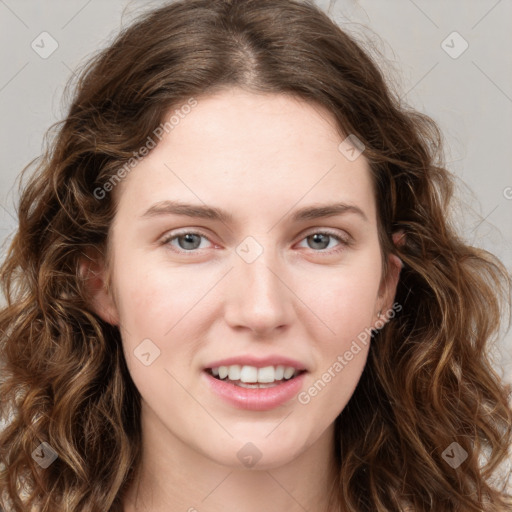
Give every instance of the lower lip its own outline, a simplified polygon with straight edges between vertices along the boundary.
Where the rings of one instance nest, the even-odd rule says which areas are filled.
[[[238,408],[243,409],[258,411],[270,410],[284,404],[296,396],[299,392],[303,384],[305,372],[287,381],[283,381],[275,386],[264,388],[244,388],[225,381],[217,379],[204,370],[203,374],[213,392],[232,405]]]

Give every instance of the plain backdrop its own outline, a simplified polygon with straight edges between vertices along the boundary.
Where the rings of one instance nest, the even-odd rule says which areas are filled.
[[[457,199],[453,206],[462,234],[469,243],[492,251],[503,260],[508,269],[512,268],[512,61],[510,54],[512,47],[512,1],[505,0],[318,0],[318,4],[337,22],[360,41],[372,45],[379,53],[373,52],[403,102],[431,116],[439,125],[445,137],[447,167],[457,175]],[[62,100],[63,87],[75,69],[89,56],[109,43],[121,27],[129,23],[140,12],[164,2],[159,1],[93,0],[0,0],[0,106],[1,110],[0,239],[6,240],[16,227],[14,211],[17,199],[16,179],[22,168],[41,153],[43,135],[50,125],[63,117],[67,106]],[[497,369],[512,383],[512,337],[510,331],[501,337],[496,363]]]

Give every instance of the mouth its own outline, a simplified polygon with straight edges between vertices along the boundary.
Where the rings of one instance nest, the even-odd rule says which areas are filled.
[[[231,406],[242,410],[261,411],[267,411],[291,404],[293,399],[305,385],[304,380],[309,370],[299,367],[280,365],[273,366],[260,364],[256,366],[235,364],[220,366],[205,367],[202,372],[205,378],[205,383],[212,393]]]
[[[246,365],[232,365],[230,366],[223,366],[210,368],[206,368],[204,371],[217,380],[232,384],[239,387],[251,389],[258,389],[275,387],[294,379],[308,370],[298,369],[293,367],[280,365],[275,366],[257,367]]]

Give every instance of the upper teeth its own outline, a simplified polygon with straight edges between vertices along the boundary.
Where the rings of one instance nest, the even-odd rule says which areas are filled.
[[[211,369],[214,376],[218,376],[221,380],[227,378],[234,381],[239,380],[246,383],[271,383],[276,380],[289,379],[300,372],[293,367],[286,367],[281,365],[275,366],[270,366],[259,368],[247,365],[233,365],[229,366],[225,366],[215,367]]]

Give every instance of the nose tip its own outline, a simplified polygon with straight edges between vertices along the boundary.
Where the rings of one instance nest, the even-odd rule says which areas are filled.
[[[234,328],[246,328],[258,335],[267,335],[277,329],[282,329],[290,322],[292,309],[288,289],[283,284],[281,278],[276,271],[272,269],[270,265],[276,266],[275,260],[269,263],[270,255],[262,253],[257,259],[248,264],[242,257],[236,265],[235,274],[231,278],[229,282],[228,300],[226,306],[226,321]]]

